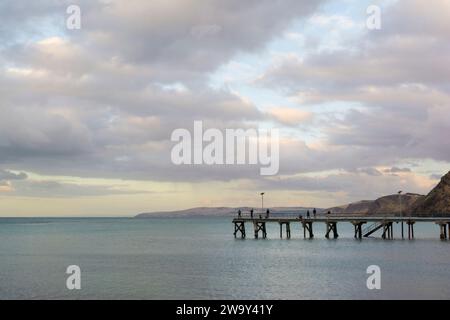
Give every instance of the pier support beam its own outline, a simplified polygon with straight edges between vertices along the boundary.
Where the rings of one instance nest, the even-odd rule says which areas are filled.
[[[402,220],[401,225],[401,236],[403,240],[404,238],[404,223]]]
[[[290,239],[291,235],[290,228],[290,222],[279,221],[281,222],[279,222],[280,228],[280,238],[283,238],[283,225],[287,226],[286,227],[286,235],[287,239]]]
[[[308,237],[307,236],[307,232],[308,232],[308,236],[310,239],[314,238],[313,229],[313,222],[309,221],[303,221],[302,223],[304,234],[304,238]]]
[[[262,238],[265,239],[267,238],[266,226],[266,222],[262,221],[258,221],[256,220],[253,222],[254,226],[254,235],[255,239],[258,239],[259,235],[260,230],[262,234]]]
[[[382,238],[385,239],[393,239],[393,222],[385,222],[383,226],[383,231]]]
[[[415,221],[411,220],[409,220],[406,222],[408,226],[408,239],[414,239],[414,227]]]
[[[367,222],[353,221],[352,220],[352,225],[353,223],[355,231],[354,234],[354,238],[361,239],[362,239],[362,226]]]
[[[439,221],[440,222],[436,222],[436,224],[439,224],[440,230],[440,239],[442,240],[446,240],[448,239],[447,228],[447,222],[443,222]],[[450,234],[450,223],[449,225],[449,236]]]
[[[333,232],[333,238],[336,239],[338,238],[337,227],[337,222],[328,222],[326,223],[327,227],[327,231],[325,236],[328,240],[329,238],[330,231],[331,232]]]
[[[447,227],[446,225],[442,225],[441,228],[442,228],[441,235],[441,239],[445,239],[446,241],[447,237]]]
[[[245,239],[246,237],[245,226],[245,222],[243,221],[234,221],[234,237],[236,238],[239,232],[240,234],[242,239]]]

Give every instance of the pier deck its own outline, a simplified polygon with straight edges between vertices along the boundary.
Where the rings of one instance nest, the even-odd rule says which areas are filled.
[[[280,238],[283,238],[283,229],[287,239],[291,238],[291,224],[299,223],[303,228],[303,234],[304,238],[314,238],[313,223],[326,223],[326,228],[325,238],[330,238],[330,236],[335,239],[339,237],[337,229],[337,224],[343,222],[351,223],[354,227],[355,232],[354,237],[358,239],[369,236],[381,229],[383,239],[394,239],[394,234],[393,223],[401,223],[401,238],[405,239],[404,224],[408,227],[407,233],[408,239],[414,239],[414,224],[423,222],[434,223],[439,226],[440,234],[440,239],[445,240],[450,239],[450,217],[418,217],[380,216],[345,216],[341,215],[337,216],[318,216],[314,218],[284,217],[280,216],[265,218],[238,217],[233,219],[234,229],[234,237],[246,238],[246,231],[245,227],[246,223],[253,223],[254,237],[258,239],[261,231],[263,239],[267,237],[267,229],[266,224],[279,224],[280,234]],[[369,225],[364,228],[365,223]]]

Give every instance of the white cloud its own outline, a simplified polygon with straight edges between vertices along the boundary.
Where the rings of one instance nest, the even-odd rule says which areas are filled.
[[[307,111],[292,108],[282,107],[276,107],[268,109],[268,114],[272,117],[277,121],[285,125],[290,126],[296,126],[300,124],[304,123],[312,118],[312,113]]]

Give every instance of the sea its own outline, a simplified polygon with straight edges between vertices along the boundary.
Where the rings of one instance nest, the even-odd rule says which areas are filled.
[[[439,227],[432,223],[416,223],[414,240],[401,240],[399,224],[394,227],[394,240],[382,240],[378,232],[372,237],[359,240],[353,238],[353,226],[349,223],[338,223],[339,239],[325,239],[325,223],[315,223],[315,239],[304,239],[300,224],[291,224],[291,239],[280,239],[278,224],[269,224],[267,239],[254,239],[250,224],[247,225],[247,239],[234,239],[231,218],[201,218],[0,218],[0,299],[167,299],[171,300],[202,299],[450,299],[450,241],[439,240]],[[67,283],[71,273],[67,274],[68,266],[79,266],[80,289],[69,289]],[[377,268],[378,289],[373,287],[373,265]]]

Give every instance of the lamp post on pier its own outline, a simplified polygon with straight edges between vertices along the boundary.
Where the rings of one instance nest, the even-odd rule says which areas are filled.
[[[401,224],[401,231],[402,239],[404,239],[404,226],[403,215],[402,206],[401,197],[402,191],[398,191],[399,199],[400,211],[400,215],[402,219]]]
[[[264,195],[265,194],[263,191],[261,194],[260,192],[262,203],[262,214],[264,211],[264,201],[263,203]]]

